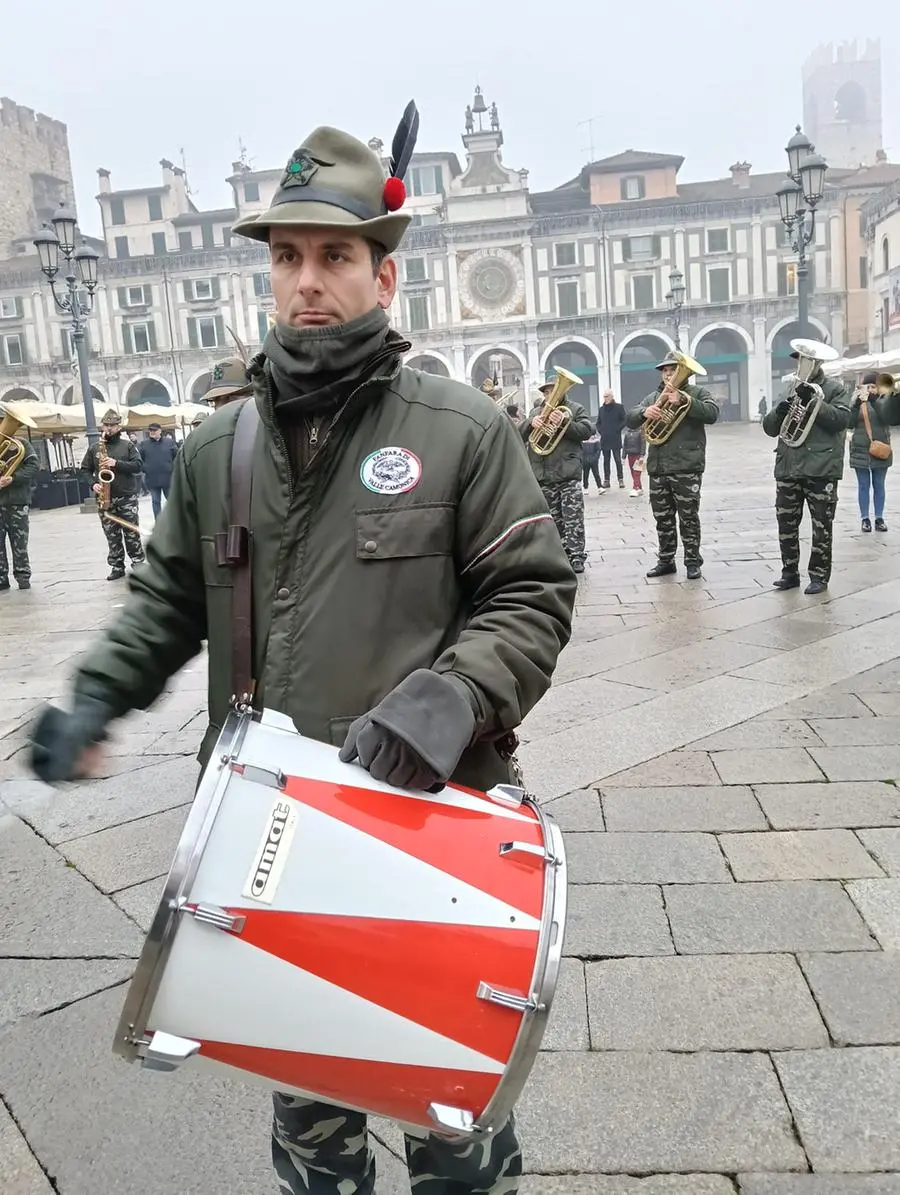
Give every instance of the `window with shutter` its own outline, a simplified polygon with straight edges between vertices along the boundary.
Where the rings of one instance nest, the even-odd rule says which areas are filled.
[[[21,297],[17,296],[0,298],[0,319],[9,319],[22,318],[23,314],[23,307]]]
[[[215,337],[215,345],[218,346],[224,345],[225,341],[224,318],[221,314],[214,317]]]
[[[180,231],[178,235],[179,243],[179,249],[182,251],[188,251],[192,249],[193,245],[193,240],[191,230],[186,231]]]
[[[150,339],[147,324],[135,324],[130,328],[135,354],[145,354],[150,352]]]
[[[189,317],[187,321],[188,331],[189,346],[196,349],[199,345],[198,320],[194,317]]]
[[[577,281],[570,280],[557,282],[557,298],[558,314],[560,318],[573,318],[579,314],[579,285]]]
[[[633,308],[640,310],[645,310],[654,308],[654,279],[652,275],[635,276],[632,280]]]
[[[147,326],[149,343],[149,350],[154,353],[157,349],[157,345],[155,321],[150,321]]]
[[[153,251],[155,255],[159,256],[167,253],[167,247],[166,234],[163,232],[154,232],[152,235]]]
[[[258,328],[258,343],[262,345],[268,333],[268,316],[266,311],[258,310],[257,314]]]
[[[217,276],[210,280],[210,291],[211,297],[217,300],[220,298],[220,280]]]
[[[5,363],[10,366],[25,364],[24,342],[22,337],[18,334],[11,334],[3,337],[3,359]]]
[[[117,301],[119,309],[125,309],[128,305],[128,287],[119,287],[116,289]]]
[[[122,327],[122,331],[123,351],[125,355],[131,355],[135,352],[132,334],[132,330],[129,324],[123,322]]]
[[[182,284],[183,293],[185,301],[192,301],[194,292],[193,291],[193,284],[191,280],[184,280]]]
[[[272,291],[271,284],[271,278],[269,272],[261,272],[253,275],[253,282],[254,294],[257,296],[266,296],[271,295]]]
[[[148,196],[148,208],[149,220],[152,222],[161,221],[163,218],[161,197],[157,195]]]
[[[730,301],[731,295],[731,269],[726,267],[708,270],[709,303],[726,303]]]

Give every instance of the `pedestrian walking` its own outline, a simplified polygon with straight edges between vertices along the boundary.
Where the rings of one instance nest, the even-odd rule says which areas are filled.
[[[610,488],[610,457],[614,461],[619,487],[624,488],[623,466],[621,456],[622,434],[625,423],[625,413],[623,405],[616,401],[613,391],[607,389],[604,393],[596,423],[597,430],[600,436],[603,461],[603,488]]]
[[[570,636],[576,584],[549,512],[507,415],[484,395],[464,384],[403,366],[412,346],[391,328],[388,313],[397,289],[396,251],[411,219],[399,176],[387,187],[379,155],[348,134],[327,126],[310,132],[287,164],[268,210],[240,220],[234,231],[267,245],[278,319],[250,367],[253,398],[231,403],[190,434],[177,458],[168,507],[148,544],[148,564],[134,574],[125,604],[78,664],[71,712],[45,708],[32,732],[32,765],[41,779],[58,783],[86,773],[94,746],[114,720],[159,698],[170,676],[208,641],[210,723],[199,754],[205,764],[229,713],[234,676],[232,651],[246,645],[254,664],[248,699],[279,710],[304,736],[339,747],[343,762],[357,760],[376,780],[419,791],[450,780],[485,791],[513,778],[509,737],[549,686],[559,653]],[[272,1158],[284,1195],[372,1195],[376,1166],[362,1112],[291,1094],[275,1095]],[[412,1190],[468,1195],[516,1195],[523,1164],[512,1117],[491,1136],[472,1142],[434,1136],[406,1141]],[[252,571],[253,617],[235,618],[234,576],[221,554],[241,539],[228,533],[233,450],[242,485],[252,480],[247,565]],[[401,177],[415,141],[406,118],[392,144]],[[337,875],[345,860],[328,861]],[[215,1184],[233,1189],[226,1174]]]
[[[9,591],[11,570],[20,590],[30,590],[32,575],[28,550],[29,538],[29,510],[32,492],[39,465],[37,454],[29,440],[11,437],[24,448],[24,456],[12,474],[0,478],[0,591]],[[7,540],[9,545],[9,555],[7,555]]]
[[[871,506],[874,502],[875,532],[884,532],[888,530],[884,516],[886,475],[893,462],[889,419],[894,380],[891,374],[870,372],[865,374],[851,409],[848,427],[853,430],[849,451],[849,461],[856,474],[858,483],[858,500],[862,532],[872,533]]]
[[[582,445],[583,489],[586,494],[589,489],[589,478],[593,474],[598,492],[603,493],[599,468],[601,441],[599,433],[595,431]]]
[[[647,458],[650,503],[656,524],[658,539],[658,562],[646,575],[652,579],[677,572],[675,560],[680,529],[687,578],[692,581],[701,577],[702,563],[699,509],[706,454],[706,426],[716,422],[719,413],[718,404],[707,389],[686,382],[680,388],[690,401],[687,414],[663,443],[649,443]],[[679,360],[671,351],[656,367],[662,376],[657,390],[647,396],[640,405],[627,413],[628,427],[638,429],[649,419],[657,420],[664,409],[660,406],[667,381],[678,372]]]
[[[629,496],[633,498],[642,496],[642,480],[646,448],[643,432],[641,428],[626,428],[623,439],[623,450],[632,480],[632,489]]]
[[[173,439],[162,434],[162,429],[160,423],[151,423],[148,427],[148,438],[143,441],[139,448],[145,482],[150,494],[154,520],[159,516],[164,498],[168,500],[175,457],[177,450]]]

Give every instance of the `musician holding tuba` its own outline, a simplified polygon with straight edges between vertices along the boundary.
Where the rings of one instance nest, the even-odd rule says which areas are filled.
[[[837,505],[838,485],[843,473],[846,433],[850,418],[850,399],[841,380],[825,376],[821,362],[840,356],[833,347],[811,339],[792,339],[792,357],[798,361],[797,372],[788,379],[788,388],[781,401],[763,418],[763,431],[778,440],[774,472],[776,480],[776,513],[782,562],[782,576],[773,583],[776,589],[787,590],[800,586],[800,557],[799,534],[804,502],[809,510],[812,529],[812,543],[808,566],[809,583],[804,592],[810,596],[826,590],[832,568],[832,527]]]
[[[626,427],[642,428],[648,445],[647,464],[650,503],[656,524],[658,539],[658,562],[646,573],[650,579],[676,573],[675,557],[678,543],[676,520],[681,533],[687,579],[700,579],[702,565],[699,509],[706,450],[706,426],[718,420],[719,406],[707,389],[686,382],[693,374],[706,374],[702,366],[684,353],[672,350],[656,367],[662,376],[657,389],[626,414]]]
[[[144,550],[140,532],[135,529],[139,521],[140,475],[143,469],[143,462],[136,446],[127,436],[122,435],[121,416],[111,408],[102,416],[100,441],[97,445],[89,448],[82,461],[81,470],[91,475],[93,492],[99,496],[108,485],[109,505],[105,511],[98,501],[101,525],[108,544],[109,582],[125,577],[125,558],[126,550],[133,566],[144,563]]]
[[[6,415],[0,410],[0,484],[0,591],[10,591],[10,561],[7,555],[6,543],[8,538],[12,563],[12,573],[21,591],[30,589],[31,570],[28,551],[29,531],[29,508],[32,489],[39,466],[38,457],[29,440],[3,431],[3,425],[7,421],[17,427],[19,422],[12,414]]]
[[[575,573],[584,573],[585,549],[584,502],[582,487],[582,445],[594,431],[589,415],[583,406],[569,398],[567,391],[570,386],[580,384],[580,380],[565,371],[557,370],[557,378],[540,386],[529,418],[524,420],[519,430],[526,445],[533,471],[552,515],[568,559]]]

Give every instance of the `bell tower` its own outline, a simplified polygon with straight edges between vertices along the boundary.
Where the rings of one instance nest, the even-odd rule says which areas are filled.
[[[874,164],[882,145],[882,89],[880,43],[877,39],[868,41],[860,48],[856,42],[819,46],[807,59],[803,67],[803,127],[819,154],[825,158],[829,166],[850,169]]]

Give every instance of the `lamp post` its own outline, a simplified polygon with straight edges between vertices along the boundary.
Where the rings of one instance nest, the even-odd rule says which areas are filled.
[[[674,327],[674,336],[676,348],[680,348],[680,332],[681,312],[683,307],[686,290],[684,285],[682,272],[674,268],[670,273],[669,278],[670,288],[665,297],[667,305]]]
[[[92,300],[98,282],[97,269],[99,254],[83,245],[76,251],[76,215],[62,205],[51,220],[52,229],[45,227],[38,233],[33,242],[38,252],[41,271],[48,281],[57,309],[70,317],[72,339],[75,347],[84,407],[88,443],[93,448],[99,441],[99,437],[88,370],[86,339],[87,322],[92,310]],[[60,267],[60,253],[64,260],[66,293],[59,295],[56,282]]]
[[[880,338],[880,350],[883,355],[885,351],[885,334],[884,311],[884,306],[880,304],[875,313],[878,319]]]
[[[824,159],[815,153],[813,146],[797,124],[795,133],[786,146],[788,161],[787,181],[777,192],[780,217],[789,234],[791,247],[797,255],[798,320],[801,336],[806,336],[808,327],[808,264],[807,249],[814,239],[816,208],[823,196],[827,165]]]

